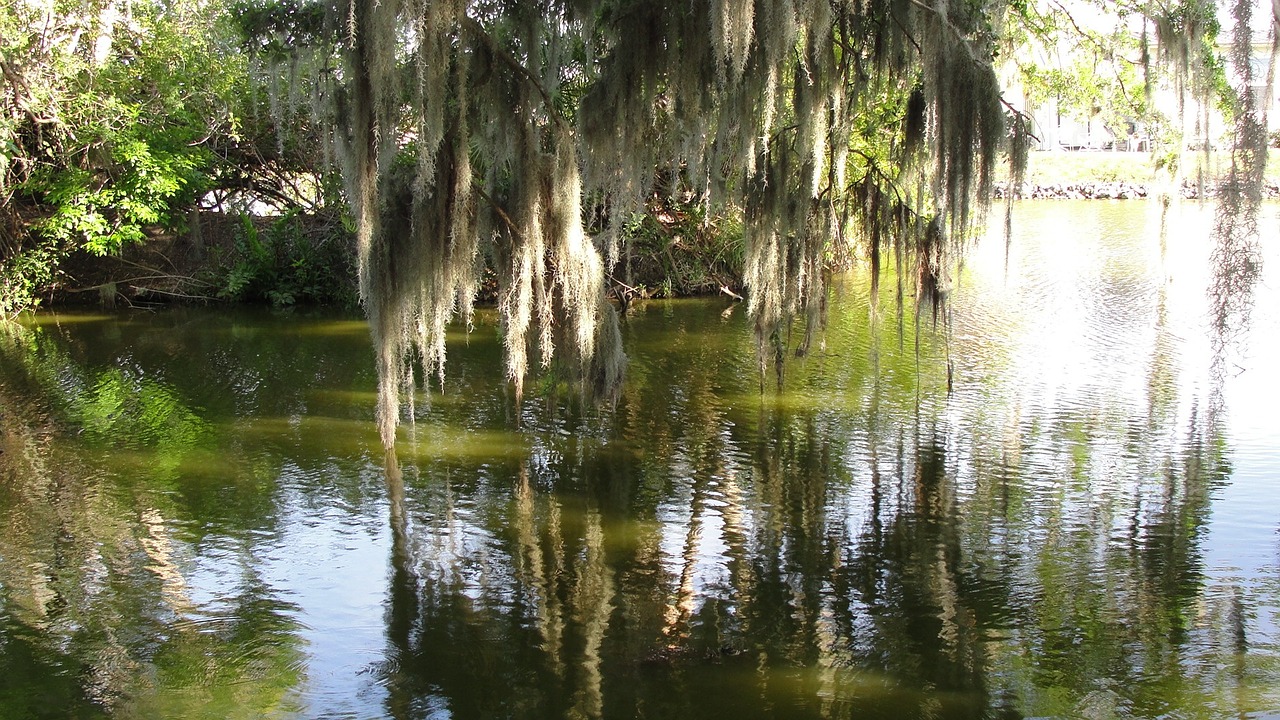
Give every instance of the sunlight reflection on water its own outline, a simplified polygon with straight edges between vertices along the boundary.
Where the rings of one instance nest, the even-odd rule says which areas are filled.
[[[1215,366],[1205,296],[1211,211],[1188,204],[1163,248],[1145,204],[1022,203],[1009,256],[998,234],[977,243],[957,282],[950,335],[896,314],[890,277],[873,312],[865,274],[838,279],[828,327],[810,356],[790,362],[783,391],[769,379],[761,395],[750,328],[742,310],[719,299],[641,304],[624,326],[632,366],[616,410],[581,410],[572,399],[536,393],[517,411],[504,388],[492,311],[480,311],[471,340],[452,345],[444,395],[421,396],[388,471],[372,420],[372,355],[361,323],[350,318],[193,310],[116,317],[43,315],[0,348],[0,450],[0,716],[24,714],[24,697],[55,696],[83,716],[447,716],[908,717],[1070,716],[1105,705],[1123,716],[1239,716],[1280,711],[1280,521],[1274,502],[1280,470],[1277,273],[1280,245],[1272,240],[1252,324]]]

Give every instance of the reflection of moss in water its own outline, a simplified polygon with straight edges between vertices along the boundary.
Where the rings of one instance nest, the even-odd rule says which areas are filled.
[[[1158,441],[1173,430],[1166,425],[1133,424],[1058,418],[1061,435],[1054,451],[1064,469],[1044,490],[1034,490],[1018,513],[1006,513],[1003,521],[979,504],[972,513],[1006,534],[1013,531],[1032,540],[1033,552],[1007,559],[1007,570],[1016,583],[1035,592],[1036,602],[1024,608],[1025,620],[1011,627],[1010,642],[991,645],[994,666],[1031,715],[1088,714],[1114,706],[1118,715],[1147,717],[1185,711],[1188,717],[1220,717],[1235,714],[1235,707],[1266,707],[1266,702],[1237,706],[1237,698],[1265,696],[1259,690],[1268,683],[1247,678],[1213,678],[1190,668],[1229,666],[1237,652],[1229,643],[1203,642],[1204,633],[1231,625],[1224,614],[1205,601],[1214,590],[1203,572],[1200,544],[1213,490],[1230,475],[1220,430],[1192,422],[1184,437],[1168,448]],[[1118,459],[1115,448],[1135,442],[1147,447],[1148,458],[1121,472],[1098,461]],[[1024,482],[1007,486],[1005,492],[1024,493],[1031,488]],[[1048,464],[1022,469],[1032,481]],[[1139,438],[1124,436],[1139,427]]]
[[[1251,699],[1240,707],[1266,708],[1265,681],[1277,674],[1256,649],[1234,679],[1227,670],[1204,673],[1179,666],[1180,658],[1207,667],[1231,666],[1236,650],[1198,643],[1195,636],[1228,624],[1221,611],[1199,612],[1206,590],[1198,545],[1211,490],[1228,474],[1221,435],[1215,428],[1179,428],[1174,387],[1154,405],[1131,406],[1115,396],[1098,412],[1003,404],[996,385],[974,415],[946,409],[938,344],[927,340],[918,366],[909,331],[905,345],[868,335],[856,308],[834,318],[829,348],[791,366],[785,390],[759,398],[733,359],[751,353],[745,334],[712,311],[632,316],[632,372],[610,429],[624,449],[558,446],[561,451],[530,502],[572,503],[579,492],[633,521],[604,523],[620,611],[603,642],[605,705],[625,714],[641,706],[682,716],[761,715],[769,702],[811,708],[815,698],[876,716],[868,685],[887,677],[884,704],[959,718],[1000,712],[1071,717],[1151,716],[1185,710],[1190,717],[1228,715],[1232,692]],[[580,558],[564,551],[584,542],[585,533],[562,508],[553,543],[537,539],[551,528],[522,530],[518,558],[540,557],[544,568],[573,566]],[[495,539],[505,525],[547,524],[533,512],[514,519],[497,512],[485,521]],[[588,656],[577,646],[557,646],[556,677]],[[495,629],[521,620],[519,607],[477,621]],[[465,704],[474,690],[457,682],[439,685]],[[500,595],[500,572],[473,579]],[[436,666],[398,667],[426,682]],[[1155,382],[1164,389],[1175,381],[1163,367]],[[487,480],[495,491],[507,482],[499,472]],[[1170,350],[1157,342],[1152,365]],[[751,697],[744,708],[725,697]],[[547,553],[564,552],[559,565]]]

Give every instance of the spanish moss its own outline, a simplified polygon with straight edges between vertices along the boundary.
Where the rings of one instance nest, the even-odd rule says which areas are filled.
[[[1253,53],[1253,3],[1248,0],[1236,0],[1231,7],[1234,24],[1230,60],[1235,69],[1238,85],[1235,106],[1231,162],[1228,174],[1220,189],[1214,227],[1214,245],[1212,256],[1213,281],[1210,292],[1217,355],[1220,361],[1226,343],[1245,326],[1252,305],[1253,289],[1260,275],[1261,269],[1257,222],[1262,200],[1262,189],[1267,158],[1267,98],[1271,97],[1280,38],[1274,13],[1268,19],[1271,46],[1265,78],[1257,78],[1251,61]]]
[[[444,380],[446,324],[467,318],[486,266],[496,279],[506,370],[518,401],[530,372],[560,363],[591,396],[607,398],[619,384],[624,364],[616,313],[606,298],[605,276],[626,252],[621,226],[667,176],[692,189],[711,212],[743,216],[746,284],[763,377],[772,365],[780,377],[786,355],[806,353],[824,316],[827,272],[833,257],[852,257],[854,239],[863,238],[875,264],[887,249],[916,265],[916,292],[922,303],[937,309],[946,298],[950,268],[989,196],[998,153],[1026,137],[1006,131],[1006,114],[993,69],[993,32],[1002,4],[907,0],[761,2],[721,0],[699,3],[640,0],[549,0],[540,3],[392,0],[370,3],[342,0],[322,6],[326,18],[311,45],[329,44],[339,67],[313,63],[332,105],[317,112],[333,122],[336,153],[357,227],[361,293],[378,355],[380,428],[388,448],[420,376]],[[898,114],[870,123],[886,106]],[[895,147],[895,159],[876,155],[882,147]]]

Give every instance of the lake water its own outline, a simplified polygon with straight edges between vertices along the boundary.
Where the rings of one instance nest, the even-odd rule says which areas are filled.
[[[1021,203],[1010,248],[996,236],[975,244],[955,289],[950,332],[896,311],[890,280],[873,308],[866,278],[852,273],[833,288],[828,326],[811,354],[788,365],[784,388],[760,388],[745,309],[721,299],[645,303],[626,320],[628,380],[614,411],[584,411],[543,380],[518,412],[502,380],[493,315],[481,312],[475,332],[452,342],[444,392],[421,397],[391,459],[384,458],[372,419],[375,381],[368,331],[359,318],[212,308],[92,314],[43,313],[0,328],[0,718],[529,717],[764,718],[1280,718],[1280,241],[1276,207],[1264,209],[1266,266],[1249,324],[1222,343],[1212,330],[1206,293],[1212,211],[1190,203],[1174,213],[1162,242],[1159,218],[1145,203]]]

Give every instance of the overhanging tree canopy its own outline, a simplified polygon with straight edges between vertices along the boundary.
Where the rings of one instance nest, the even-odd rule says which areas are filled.
[[[949,265],[990,193],[998,153],[1007,150],[1016,187],[1026,160],[1026,119],[1002,100],[994,67],[1011,19],[1026,28],[1062,3],[1043,7],[1025,0],[469,0],[244,0],[235,14],[256,52],[314,83],[314,112],[326,118],[357,226],[361,293],[373,329],[380,379],[378,413],[384,445],[392,445],[401,405],[416,370],[443,375],[445,326],[453,317],[467,318],[485,266],[496,273],[507,373],[519,397],[531,363],[564,362],[590,390],[606,394],[620,382],[623,362],[615,313],[605,299],[605,275],[628,251],[619,227],[654,188],[655,173],[667,173],[709,206],[743,215],[746,282],[762,377],[771,362],[780,368],[793,321],[806,328],[794,349],[803,353],[823,312],[824,272],[831,258],[861,243],[877,277],[886,255],[896,263],[898,280],[914,275],[916,302],[936,308],[947,290]],[[1142,17],[1142,66],[1146,67],[1148,26],[1181,94],[1189,76],[1192,92],[1208,94],[1216,4],[1210,1],[1096,3],[1101,10]],[[1248,28],[1250,0],[1233,1],[1237,23]],[[1241,141],[1253,149],[1261,135],[1254,132]]]
[[[247,4],[240,15],[248,35],[261,38],[291,34],[288,45],[304,44],[335,132],[333,138],[357,223],[362,296],[373,327],[380,377],[379,417],[384,444],[392,444],[403,391],[412,386],[414,364],[443,373],[445,324],[454,316],[468,317],[484,261],[496,268],[508,374],[519,395],[530,364],[561,358],[591,389],[606,393],[620,382],[623,362],[615,313],[605,299],[604,275],[620,255],[619,222],[651,192],[656,168],[676,174],[708,203],[741,208],[745,216],[746,280],[763,370],[785,350],[784,327],[799,316],[812,328],[821,313],[824,265],[858,218],[876,265],[883,251],[914,260],[921,296],[936,302],[946,288],[946,257],[963,237],[975,211],[975,199],[988,197],[998,151],[1011,136],[993,65],[1003,2],[895,0],[760,2],[753,0],[597,0],[501,1],[353,0],[326,4]]]

